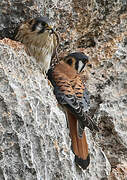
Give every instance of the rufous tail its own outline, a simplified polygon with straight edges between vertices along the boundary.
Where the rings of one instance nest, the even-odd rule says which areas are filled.
[[[86,138],[85,131],[83,133],[82,137],[78,137],[77,128],[77,120],[73,114],[68,110],[67,111],[68,121],[70,132],[70,136],[72,140],[72,150],[75,155],[75,160],[76,164],[80,166],[82,169],[86,169],[88,166],[90,162],[90,159],[88,151],[88,146]]]

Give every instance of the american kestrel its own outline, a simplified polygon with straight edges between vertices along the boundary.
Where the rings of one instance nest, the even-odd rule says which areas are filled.
[[[48,77],[54,87],[54,93],[58,102],[64,109],[66,113],[67,120],[69,127],[70,131],[70,135],[72,142],[72,150],[75,155],[75,161],[81,168],[86,169],[90,162],[90,159],[88,151],[88,145],[86,139],[85,131],[85,127],[88,127],[91,131],[96,130],[98,131],[98,127],[96,125],[89,116],[87,112],[89,108],[90,104],[88,92],[84,82],[83,81],[80,74],[84,68],[86,63],[88,62],[88,57],[83,53],[79,52],[75,52],[68,55],[53,68],[49,69],[48,73]]]
[[[23,23],[19,26],[17,34],[15,39],[25,44],[28,53],[36,58],[37,61],[40,62],[43,73],[46,74],[50,66],[51,60],[55,55],[57,46],[58,46],[58,36],[56,32],[53,29],[51,25],[52,24],[51,20],[47,17],[36,17],[38,18],[31,19]]]

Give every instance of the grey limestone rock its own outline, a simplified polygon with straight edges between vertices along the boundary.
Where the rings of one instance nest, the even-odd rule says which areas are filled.
[[[81,51],[89,56],[89,63],[84,72],[86,83],[91,96],[91,114],[98,122],[100,130],[96,135],[92,135],[87,130],[88,141],[91,154],[91,163],[88,170],[84,172],[78,171],[73,162],[74,158],[73,154],[70,150],[70,144],[69,133],[66,126],[66,121],[63,113],[57,107],[57,103],[46,81],[41,74],[40,67],[35,63],[33,59],[28,57],[22,48],[18,51],[13,50],[12,46],[6,44],[8,43],[1,44],[1,59],[0,63],[2,68],[1,77],[1,111],[3,112],[1,130],[0,134],[1,142],[4,142],[4,147],[2,143],[1,149],[7,149],[0,152],[0,179],[8,179],[11,173],[10,179],[20,178],[15,175],[22,176],[20,179],[38,179],[43,175],[43,179],[48,178],[47,174],[53,179],[66,179],[71,177],[73,179],[99,179],[105,178],[122,180],[127,178],[127,111],[126,109],[127,103],[127,35],[126,31],[127,27],[127,0],[112,0],[108,1],[104,0],[49,0],[7,0],[0,0],[0,39],[7,37],[14,39],[15,31],[19,23],[32,17],[39,15],[46,15],[54,19],[55,27],[60,36],[60,45],[58,51],[58,56],[62,57],[70,52]],[[46,156],[32,156],[35,154],[44,154],[43,149],[52,146],[48,153],[48,161],[44,160]],[[45,170],[41,172],[42,166],[41,161],[45,162]],[[51,144],[46,144],[46,139],[43,137],[46,137]],[[111,165],[111,174],[109,165],[107,158]],[[36,139],[38,142],[35,147],[32,143],[36,143]],[[11,159],[15,154],[14,162]],[[12,151],[12,157],[8,152]],[[36,137],[32,134],[39,134]],[[44,135],[49,133],[49,137]],[[12,149],[11,141],[14,145]],[[52,131],[54,134],[50,136]],[[17,171],[21,168],[21,172]],[[33,148],[38,146],[38,149]],[[106,175],[110,173],[110,176]]]
[[[77,167],[74,162],[74,156],[71,150],[71,143],[64,113],[59,109],[51,88],[48,84],[48,81],[44,77],[38,64],[36,63],[34,58],[30,57],[26,54],[22,45],[8,39],[6,39],[0,42],[0,144],[1,142],[0,151],[0,176],[1,180],[44,180],[54,180],[58,179],[61,180],[65,179],[68,180],[85,179],[96,180],[106,178],[110,172],[110,165],[104,153],[96,143],[90,131],[87,129],[87,135],[91,160],[89,168],[83,171]]]

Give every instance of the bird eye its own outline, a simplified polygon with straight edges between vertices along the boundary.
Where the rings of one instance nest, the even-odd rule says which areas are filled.
[[[44,22],[40,23],[43,25],[41,26],[46,26],[48,25]]]
[[[71,65],[72,63],[72,59],[68,59],[67,62],[67,64]]]

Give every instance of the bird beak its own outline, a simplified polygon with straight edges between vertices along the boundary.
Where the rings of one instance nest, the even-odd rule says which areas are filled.
[[[51,27],[53,26],[47,26],[46,29],[47,30],[51,33],[49,34],[53,34],[54,32],[53,28]]]

